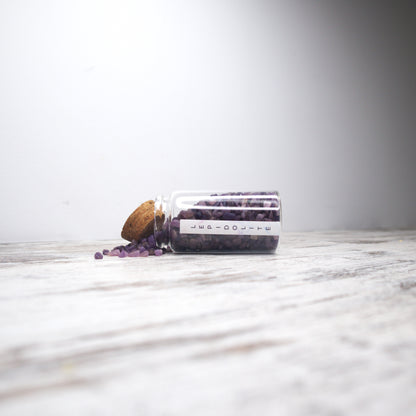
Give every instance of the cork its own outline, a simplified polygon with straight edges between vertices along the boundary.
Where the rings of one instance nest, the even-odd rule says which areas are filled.
[[[139,241],[143,238],[147,237],[152,234],[154,230],[155,210],[155,204],[153,200],[148,200],[140,205],[140,206],[133,211],[127,219],[124,225],[121,233],[121,237],[129,241]],[[158,210],[156,214],[156,223],[159,224],[164,221],[164,216],[161,210]]]
[[[126,221],[124,225],[121,233],[121,237],[129,241],[133,241],[134,240],[138,241],[143,238],[149,236],[153,232],[154,222],[154,200],[148,200],[140,205],[140,206],[133,211]]]

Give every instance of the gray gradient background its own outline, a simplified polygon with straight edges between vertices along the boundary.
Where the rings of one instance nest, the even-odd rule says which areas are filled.
[[[20,241],[118,237],[125,218],[141,201],[179,189],[205,189],[280,190],[284,202],[284,230],[387,228],[416,227],[415,151],[416,89],[416,23],[414,2],[330,1],[86,1],[0,0],[0,241]]]

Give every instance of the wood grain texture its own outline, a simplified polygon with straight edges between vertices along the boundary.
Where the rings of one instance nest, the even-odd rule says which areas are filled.
[[[128,414],[141,415],[365,415],[412,415],[416,406],[416,231],[395,231],[391,232],[360,232],[288,233],[283,235],[280,248],[275,255],[167,255],[159,257],[93,260],[94,251],[118,245],[120,241],[2,244],[0,250],[0,415],[72,415],[77,414],[100,415]]]

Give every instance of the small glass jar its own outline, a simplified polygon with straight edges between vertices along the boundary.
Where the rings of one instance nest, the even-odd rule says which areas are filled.
[[[181,191],[172,193],[168,198],[161,195],[157,196],[155,200],[154,234],[157,245],[161,248],[170,248],[173,252],[182,253],[271,253],[275,251],[278,245],[281,228],[281,203],[279,193],[275,191],[265,192],[222,192],[218,193],[194,191]]]

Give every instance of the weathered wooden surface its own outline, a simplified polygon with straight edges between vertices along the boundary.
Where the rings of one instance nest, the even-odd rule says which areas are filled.
[[[105,258],[100,261],[92,259],[96,249],[110,248],[120,242],[8,244],[0,246],[0,415],[106,415],[123,414],[146,415],[361,415],[412,415],[416,408],[416,231],[368,232],[285,234],[277,255],[166,255],[160,258]]]

